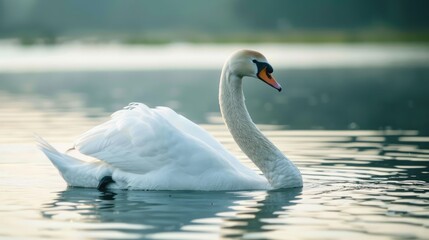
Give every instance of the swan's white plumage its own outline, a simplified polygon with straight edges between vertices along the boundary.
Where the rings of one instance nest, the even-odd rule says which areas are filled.
[[[223,68],[220,82],[219,101],[222,115],[228,128],[238,145],[262,172],[262,176],[245,166],[225,149],[220,143],[207,132],[197,125],[167,107],[150,108],[140,103],[132,103],[122,110],[115,112],[110,120],[81,135],[75,142],[74,148],[82,154],[93,157],[96,161],[86,162],[65,153],[60,153],[41,138],[37,139],[41,149],[57,168],[69,186],[96,187],[103,177],[111,176],[115,183],[108,186],[125,189],[164,190],[236,190],[302,187],[302,177],[297,167],[273,144],[257,129],[246,109],[242,87],[243,76],[259,78],[280,91],[281,87],[271,75],[273,70],[263,55],[255,51],[243,50],[235,53],[228,59]]]
[[[75,143],[75,150],[102,161],[87,163],[76,159],[66,154],[61,154],[46,143],[39,144],[45,153],[63,173],[64,166],[59,167],[55,162],[65,165],[72,159],[81,163],[81,168],[74,168],[76,178],[81,178],[79,172],[95,176],[87,183],[82,184],[72,177],[63,176],[69,184],[74,186],[95,187],[103,176],[111,174],[116,182],[116,187],[129,189],[166,190],[227,190],[250,189],[269,189],[270,187],[266,179],[242,164],[205,130],[167,107],[150,108],[140,103],[132,103],[128,107],[113,114],[111,120],[93,128],[80,136]],[[90,168],[97,169],[92,175]]]

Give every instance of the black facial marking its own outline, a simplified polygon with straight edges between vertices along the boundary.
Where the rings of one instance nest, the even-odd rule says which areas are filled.
[[[254,62],[256,64],[258,73],[264,69],[265,67],[267,71],[267,75],[270,79],[271,78],[271,74],[273,71],[273,69],[271,65],[265,62],[260,62],[256,60],[252,60],[252,62]]]

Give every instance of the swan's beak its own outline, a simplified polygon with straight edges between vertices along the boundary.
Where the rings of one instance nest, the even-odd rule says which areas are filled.
[[[271,74],[267,73],[267,67],[264,67],[257,75],[257,77],[272,87],[276,89],[280,92],[282,89],[281,85],[279,84]]]

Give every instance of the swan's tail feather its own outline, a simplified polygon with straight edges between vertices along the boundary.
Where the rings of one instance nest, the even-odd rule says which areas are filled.
[[[34,134],[34,137],[37,142],[39,149],[43,151],[44,153],[45,151],[46,150],[52,152],[56,152],[58,151],[54,148],[45,140],[40,136],[36,134]]]
[[[100,177],[111,174],[111,170],[107,166],[106,164],[98,163],[89,163],[78,159],[66,154],[60,152],[38,135],[34,135],[35,139],[39,148],[50,160],[53,164],[59,171],[62,176],[69,186],[88,187],[97,187]]]
[[[58,170],[62,173],[66,172],[70,167],[78,165],[84,164],[84,162],[77,159],[68,155],[61,153],[57,150],[45,140],[41,137],[37,135],[34,136],[39,148],[50,160]]]

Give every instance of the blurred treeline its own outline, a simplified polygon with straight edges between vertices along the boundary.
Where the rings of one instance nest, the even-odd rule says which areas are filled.
[[[218,0],[214,1],[192,0],[41,0],[0,0],[0,38],[16,38],[27,44],[36,43],[54,43],[76,39],[90,41],[121,41],[127,43],[159,43],[180,41],[195,42],[332,42],[374,41],[378,42],[401,41],[429,41],[429,1],[423,0]]]

